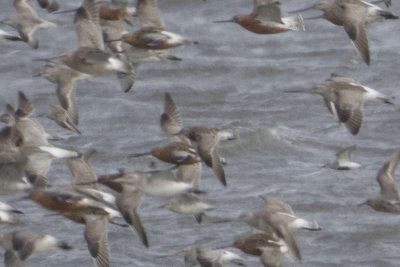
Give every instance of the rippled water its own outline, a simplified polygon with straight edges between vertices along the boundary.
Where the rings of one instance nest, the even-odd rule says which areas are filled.
[[[379,194],[379,188],[375,178],[378,170],[399,145],[398,136],[400,129],[398,100],[395,105],[369,104],[365,107],[363,126],[358,136],[351,136],[344,127],[338,127],[324,106],[321,97],[302,94],[288,95],[283,90],[306,88],[323,81],[333,72],[354,78],[366,85],[389,95],[399,97],[397,85],[399,52],[398,21],[389,21],[368,26],[372,66],[365,65],[356,53],[343,29],[322,20],[306,20],[306,32],[291,32],[270,36],[253,34],[234,24],[213,24],[212,21],[231,18],[234,14],[249,13],[252,9],[252,1],[232,0],[161,0],[160,4],[168,30],[199,40],[199,45],[177,48],[172,52],[184,61],[142,65],[133,93],[123,94],[115,76],[94,77],[91,81],[81,81],[77,84],[81,117],[80,128],[82,136],[71,135],[50,121],[40,118],[47,131],[65,138],[52,144],[66,148],[95,148],[99,152],[92,158],[92,164],[98,175],[121,169],[144,169],[151,158],[127,159],[127,154],[145,151],[167,142],[159,126],[159,116],[162,112],[164,92],[170,92],[178,106],[185,125],[205,125],[231,129],[239,136],[238,140],[221,144],[220,151],[229,164],[225,167],[229,187],[223,188],[209,169],[203,168],[202,188],[208,192],[207,199],[217,208],[207,214],[210,218],[235,217],[244,212],[261,209],[264,204],[256,197],[264,193],[287,201],[299,216],[319,222],[323,230],[319,232],[299,232],[295,234],[304,260],[300,263],[284,262],[288,266],[399,266],[400,257],[398,216],[376,212],[367,206],[357,207],[359,203]],[[247,226],[238,223],[224,224],[212,224],[208,218],[200,226],[191,218],[160,209],[163,198],[147,197],[143,202],[140,213],[148,234],[151,247],[147,250],[129,230],[109,225],[109,242],[112,266],[184,266],[182,257],[158,257],[174,253],[186,245],[202,243],[217,247],[231,244],[237,236],[247,231]],[[31,78],[43,68],[43,64],[31,59],[50,57],[62,52],[77,49],[77,39],[73,29],[73,14],[54,15],[39,11],[40,15],[58,24],[58,29],[39,30],[40,48],[32,51],[25,43],[0,43],[0,110],[7,102],[16,103],[17,93],[21,89],[33,101],[37,114],[49,111],[51,105],[57,104],[54,85],[41,78]],[[50,213],[28,200],[14,204],[26,214],[20,217],[23,224],[14,227],[2,226],[3,231],[25,228],[52,234],[73,244],[75,248],[72,252],[61,251],[37,254],[30,258],[28,266],[91,266],[90,257],[83,236],[84,227],[57,216],[45,216]],[[354,144],[358,145],[353,158],[365,166],[361,169],[345,172],[322,168],[340,148]],[[55,161],[47,175],[54,186],[70,183],[70,173],[64,161]],[[311,5],[313,1],[282,1],[284,13]],[[14,12],[11,1],[1,1],[0,6],[0,19]],[[248,266],[260,266],[258,258],[243,255]],[[391,11],[400,14],[400,4],[394,1]],[[70,8],[81,1],[67,1]],[[318,12],[308,12],[305,17],[315,16]]]

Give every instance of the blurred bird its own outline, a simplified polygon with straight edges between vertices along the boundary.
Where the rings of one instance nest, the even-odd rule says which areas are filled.
[[[216,23],[222,23],[231,22],[236,23],[240,25],[244,28],[254,33],[261,34],[274,34],[284,32],[291,30],[298,31],[305,31],[302,15],[299,15],[287,17],[282,17],[281,4],[280,2],[273,0],[254,0],[254,8],[251,14],[245,15],[244,14],[235,16],[229,20],[213,21]]]
[[[398,187],[395,178],[395,172],[398,165],[400,161],[400,153],[397,151],[390,156],[389,160],[379,171],[377,177],[377,181],[379,184],[381,189],[380,196],[375,198],[368,199],[364,204],[368,205],[377,211],[391,213],[400,214],[400,199],[398,191]]]
[[[344,123],[352,135],[357,135],[361,127],[363,114],[362,113],[364,102],[378,101],[388,104],[394,104],[390,101],[394,98],[383,94],[371,88],[362,85],[357,81],[352,78],[338,76],[332,73],[331,78],[327,79],[325,83],[314,85],[311,89],[301,90],[287,90],[284,92],[293,93],[306,92],[320,95],[324,98],[324,102],[328,108],[331,114],[332,114],[338,119],[340,123]]]
[[[325,166],[333,169],[340,170],[348,170],[355,169],[361,167],[361,164],[354,162],[351,161],[351,156],[352,152],[356,149],[356,145],[351,146],[343,149],[336,154],[336,160],[332,162],[327,163]]]
[[[383,21],[387,19],[398,19],[399,17],[388,11],[384,10],[377,6],[367,2],[359,0],[342,0],[328,1],[324,0],[316,3],[311,7],[292,12],[299,12],[311,9],[316,9],[324,12],[323,15],[314,18],[323,18],[338,26],[343,26],[345,30],[359,54],[367,65],[370,65],[370,52],[368,39],[365,27],[366,24]],[[388,4],[388,1],[384,2]]]
[[[26,0],[14,0],[14,7],[16,8],[17,14],[8,17],[0,22],[1,23],[12,27],[18,31],[21,39],[34,49],[37,49],[39,46],[39,42],[35,35],[36,31],[40,28],[57,27],[57,25],[53,23],[39,18],[34,10]]]
[[[77,102],[76,97],[76,87],[75,85],[76,81],[90,78],[91,76],[87,74],[77,71],[59,64],[53,64],[47,63],[44,71],[39,74],[34,76],[39,76],[45,78],[49,81],[53,83],[57,84],[57,96],[62,107],[66,110],[76,126],[79,124],[79,111]]]
[[[29,256],[37,252],[58,249],[69,250],[73,248],[65,242],[61,241],[50,235],[41,235],[33,232],[20,230],[8,233],[0,233],[0,246],[6,249],[5,256],[5,266],[24,266]]]

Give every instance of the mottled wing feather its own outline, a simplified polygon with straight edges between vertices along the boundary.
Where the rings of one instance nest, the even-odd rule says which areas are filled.
[[[85,154],[78,157],[69,159],[67,160],[67,164],[71,172],[72,176],[72,185],[79,185],[79,187],[98,189],[98,185],[96,183],[83,185],[81,184],[85,183],[89,183],[96,182],[97,180],[96,175],[88,160],[89,156],[89,154]]]
[[[337,101],[335,102],[335,106],[340,122],[346,123],[346,126],[353,135],[357,134],[361,126],[362,120],[363,93],[359,87],[355,86],[354,87],[344,88],[338,88],[335,92],[337,97]]]
[[[144,196],[143,192],[137,191],[129,192],[123,191],[117,198],[117,204],[116,202],[118,208],[125,220],[135,232],[138,236],[143,244],[147,247],[149,247],[149,244],[146,232],[139,215],[137,210],[141,203]]]
[[[395,171],[399,163],[400,159],[399,153],[395,152],[390,158],[388,162],[381,168],[377,176],[377,180],[381,188],[381,197],[386,200],[400,200],[398,192],[398,188],[397,184],[395,180]]]
[[[265,208],[269,213],[282,212],[286,213],[291,214],[293,215],[293,211],[289,204],[286,203],[274,197],[264,196],[266,197],[262,197],[265,202],[266,205]]]
[[[348,147],[340,151],[336,154],[337,160],[338,162],[343,161],[349,161],[351,157],[351,153],[356,149],[356,146],[354,145],[349,147]]]
[[[107,238],[107,219],[104,217],[89,215],[84,215],[86,225],[85,232],[85,238],[87,242],[89,251],[97,266],[98,267],[109,267],[109,254]]]
[[[227,185],[225,174],[221,160],[217,150],[217,148],[215,148],[212,153],[211,155],[212,163],[212,169],[214,173],[220,181],[224,186],[228,186]]]
[[[79,125],[79,109],[77,104],[76,95],[75,80],[71,79],[66,80],[64,79],[60,79],[58,83],[57,92],[58,98],[62,107],[66,110],[67,110],[71,118],[75,125]]]
[[[177,177],[177,181],[180,181],[185,183],[190,184],[196,189],[200,189],[200,185],[201,171],[202,167],[201,162],[196,163],[188,165],[179,165],[176,177]]]
[[[164,24],[162,20],[160,11],[158,7],[157,0],[138,0],[136,8],[142,28],[150,27],[159,28],[163,28]]]
[[[212,154],[214,150],[215,150],[219,140],[218,141],[218,136],[213,134],[201,133],[199,136],[197,148],[199,154],[202,159],[206,164],[208,167],[212,167]]]
[[[166,92],[165,96],[164,105],[164,112],[161,116],[160,123],[161,123],[161,127],[164,132],[167,136],[173,135],[179,133],[182,129],[183,125],[182,120],[177,107],[170,94]]]
[[[367,7],[363,7],[358,4],[344,4],[344,28],[346,32],[355,46],[358,52],[365,62],[369,65],[370,61],[369,44],[367,34],[365,28],[365,18],[367,14]]]
[[[347,122],[345,124],[347,128],[350,132],[351,134],[356,135],[358,134],[361,127],[363,114],[362,113],[361,107],[358,107],[360,108],[354,110],[351,115],[351,116]]]
[[[34,112],[34,108],[32,104],[28,99],[23,92],[20,91],[19,93],[18,102],[18,108],[16,112],[16,115],[19,117],[25,117],[29,116]]]
[[[117,72],[117,76],[121,86],[122,90],[126,93],[130,91],[134,86],[137,76],[139,69],[140,64],[131,64],[129,68],[129,72]]]
[[[271,21],[280,23],[284,23],[283,22],[281,18],[281,8],[279,3],[275,2],[271,3],[259,5],[258,5],[256,9],[255,18],[261,21]]]

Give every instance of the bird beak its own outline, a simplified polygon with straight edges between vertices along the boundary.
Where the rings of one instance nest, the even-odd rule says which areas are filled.
[[[301,12],[310,10],[314,9],[314,5],[306,8],[305,8],[297,10],[287,12],[291,14]]]
[[[73,9],[65,10],[54,12],[52,13],[54,14],[59,14],[66,13],[75,12],[79,9],[77,8]]]
[[[306,18],[303,19],[306,20],[320,19],[324,17],[321,15],[318,16]]]
[[[358,207],[361,206],[368,204],[367,203],[367,201],[364,202],[357,205]]]
[[[212,22],[216,23],[227,23],[232,22],[230,23],[235,22],[233,19],[228,19],[230,20],[225,20],[215,21]]]
[[[292,90],[286,90],[283,92],[288,93],[303,93],[307,92],[307,93],[311,92],[311,89],[294,89]]]

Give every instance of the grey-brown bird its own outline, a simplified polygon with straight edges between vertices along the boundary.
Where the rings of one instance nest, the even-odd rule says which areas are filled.
[[[368,199],[364,204],[368,205],[377,211],[391,213],[400,214],[400,199],[398,191],[398,187],[395,178],[396,178],[395,173],[397,167],[400,161],[400,153],[397,151],[390,156],[389,160],[379,171],[376,179],[379,184],[381,189],[379,197]]]
[[[180,251],[177,255],[184,255],[185,267],[192,267],[198,264],[202,267],[222,267],[226,264],[230,263],[242,266],[246,266],[244,263],[242,258],[238,255],[232,252],[225,249],[213,249],[209,247],[201,245],[190,246],[186,247]]]
[[[56,92],[60,103],[62,107],[66,110],[76,126],[79,125],[79,110],[76,98],[76,81],[90,78],[91,76],[87,74],[83,73],[67,67],[60,64],[52,64],[48,63],[45,68],[38,76],[45,78],[49,81],[53,83],[57,84]]]
[[[361,166],[361,164],[351,161],[351,156],[352,152],[357,148],[354,144],[353,146],[347,147],[343,149],[336,153],[336,160],[332,162],[327,163],[325,166],[333,169],[340,170],[350,170],[358,168],[362,167]]]
[[[301,15],[282,17],[281,3],[275,0],[255,0],[253,10],[251,14],[243,14],[234,16],[232,19],[228,20],[215,21],[213,22],[220,23],[232,22],[238,24],[249,31],[259,34],[274,34],[284,32],[291,30],[298,31],[305,31],[303,19]]]
[[[301,260],[301,255],[295,239],[289,228],[288,223],[288,218],[290,221],[291,217],[284,213],[277,212],[273,213],[268,213],[270,212],[263,210],[265,211],[253,212],[247,213],[240,216],[237,220],[243,222],[247,223],[253,230],[253,232],[261,231],[273,235],[273,237],[285,243],[288,248],[290,253],[298,260]]]
[[[122,88],[127,93],[132,87],[134,83],[136,75],[136,71],[131,63],[127,60],[123,54],[112,54],[105,51],[104,46],[103,37],[100,25],[99,10],[99,5],[93,0],[84,0],[81,6],[77,9],[72,10],[76,12],[74,22],[75,28],[79,41],[79,47],[76,51],[72,52],[63,53],[55,57],[44,60],[56,62],[58,61],[62,62],[69,67],[78,71],[94,75],[111,74],[116,73]],[[71,10],[67,10],[65,11],[61,11],[58,13],[70,12]]]
[[[98,182],[107,186],[114,190],[116,193],[116,203],[118,208],[125,220],[129,225],[131,229],[135,232],[145,246],[149,248],[149,243],[146,231],[144,227],[138,212],[139,208],[144,197],[144,193],[128,183],[124,177],[125,173],[121,172],[116,174],[105,175],[98,177]]]
[[[134,33],[129,33],[122,36],[122,41],[129,44],[134,47],[142,49],[159,50],[168,49],[182,45],[192,44],[197,43],[192,40],[171,32],[166,31],[164,28],[164,23],[161,17],[160,10],[159,11],[157,0],[138,0],[137,2],[136,11],[139,17],[141,24],[141,29]]]
[[[21,39],[25,42],[30,46],[36,50],[39,46],[39,42],[35,35],[36,31],[40,28],[57,27],[57,25],[53,23],[39,18],[34,10],[26,0],[14,0],[14,6],[17,12],[15,15],[12,15],[1,21],[1,23],[12,27],[18,31]]]
[[[196,142],[196,149],[199,155],[208,167],[212,168],[213,172],[224,186],[227,186],[224,170],[222,166],[223,162],[218,152],[218,145],[220,141],[235,139],[234,135],[227,131],[215,128],[201,127],[183,127],[182,120],[179,114],[178,109],[170,94],[166,92],[164,103],[164,111],[162,114],[160,119],[161,127],[164,132],[171,141],[178,141],[189,144],[193,141]]]
[[[363,115],[363,109],[364,103],[373,101],[378,102],[382,102],[388,104],[392,104],[391,100],[394,98],[383,94],[369,87],[362,85],[357,81],[352,78],[339,76],[332,74],[330,78],[325,81],[325,83],[315,85],[311,89],[301,90],[290,90],[284,91],[289,93],[308,92],[314,94],[318,94],[322,96],[325,104],[332,115],[339,120],[339,122],[344,123],[351,134],[356,135],[358,134],[361,127]]]
[[[201,223],[206,211],[210,211],[214,209],[214,207],[203,201],[203,196],[193,193],[185,193],[170,199],[162,207],[170,210],[174,212],[182,214],[193,215],[198,223]]]
[[[58,249],[69,250],[73,248],[70,245],[63,241],[60,241],[54,237],[50,235],[43,235],[39,234],[29,231],[23,230],[6,233],[0,233],[0,246],[4,248],[6,251],[4,259],[5,263],[5,266],[15,267],[19,266],[23,267],[27,260],[32,254],[38,252]]]
[[[121,217],[121,215],[113,206],[115,199],[112,195],[99,191],[95,173],[88,159],[93,155],[94,151],[89,151],[67,161],[67,164],[71,172],[72,186],[67,187],[54,190],[38,190],[34,191],[30,194],[30,198],[45,208],[59,212],[60,214],[77,223],[85,224],[85,231],[84,235],[87,242],[88,248],[94,262],[97,267],[104,267],[109,266],[109,252],[107,238],[107,221],[117,217]]]
[[[70,131],[74,132],[78,134],[82,134],[81,133],[70,116],[67,110],[65,110],[62,106],[56,105],[55,104],[52,108],[50,113],[46,113],[45,116],[50,119],[54,121],[61,127]]]
[[[324,12],[323,15],[315,18],[323,18],[338,26],[343,26],[346,32],[362,58],[366,64],[370,65],[370,52],[368,39],[365,27],[368,24],[381,21],[388,19],[398,19],[398,16],[395,15],[388,11],[384,10],[377,6],[367,2],[359,0],[342,0],[328,1],[324,0],[316,3],[311,7],[292,12],[297,12],[312,9],[316,9]]]
[[[317,222],[313,221],[308,221],[304,219],[297,217],[294,213],[290,205],[277,198],[269,196],[259,196],[265,203],[265,211],[271,214],[276,213],[283,215],[281,219],[286,223],[289,228],[293,230],[298,229],[304,229],[312,231],[317,231],[321,229]]]
[[[237,238],[232,246],[239,249],[245,253],[251,255],[260,257],[260,260],[264,267],[278,267],[282,266],[282,256],[288,252],[288,249],[284,242],[280,242],[280,241],[269,234],[260,232],[261,233],[253,233],[246,236]]]
[[[33,105],[23,92],[19,92],[18,97],[18,108],[14,114],[14,125],[11,125],[23,136],[23,143],[19,151],[27,157],[27,161],[24,168],[28,174],[35,174],[45,176],[50,167],[51,163],[54,158],[65,158],[77,156],[77,152],[58,148],[49,144],[48,139],[50,135],[46,132],[41,124],[35,119],[30,116],[34,113],[34,109]],[[41,153],[27,153],[31,151],[36,152],[43,152]]]

